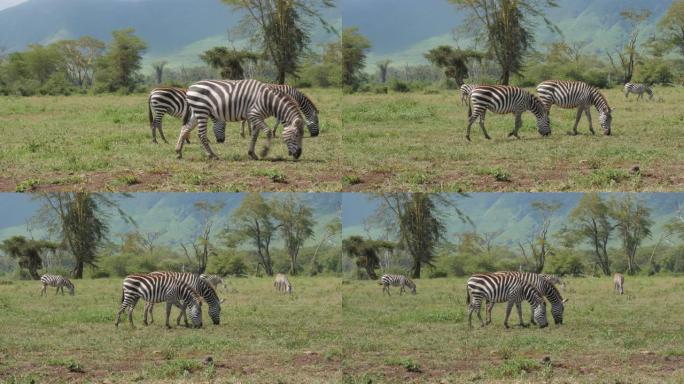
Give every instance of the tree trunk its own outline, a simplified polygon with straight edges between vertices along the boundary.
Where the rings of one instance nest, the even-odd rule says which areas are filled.
[[[286,74],[284,68],[278,68],[278,72],[277,83],[280,84],[285,84],[285,80]]]
[[[503,69],[503,71],[501,77],[501,84],[504,85],[508,85],[510,80],[510,70],[508,69]]]
[[[370,279],[375,280],[379,279],[378,278],[372,267],[368,265],[366,265],[365,268],[368,275]]]
[[[30,275],[33,280],[38,280],[40,279],[40,275],[38,274],[36,269],[30,269],[29,272]]]
[[[77,261],[75,266],[72,272],[74,278],[77,279],[82,279],[83,275],[83,273],[84,265],[82,261]]]
[[[414,264],[412,276],[412,278],[420,278],[421,270],[421,262],[419,261],[415,261]]]

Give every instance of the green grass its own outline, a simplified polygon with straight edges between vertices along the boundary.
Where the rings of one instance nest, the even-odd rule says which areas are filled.
[[[577,112],[554,107],[551,112],[552,136],[544,138],[537,133],[534,116],[530,113],[524,114],[520,140],[506,138],[514,125],[513,115],[498,115],[487,112],[486,127],[493,140],[484,139],[477,123],[473,124],[472,142],[466,142],[467,106],[461,105],[458,91],[441,91],[435,94],[413,93],[391,93],[387,95],[363,94],[344,95],[342,114],[344,132],[342,143],[344,173],[357,175],[362,182],[356,184],[342,183],[346,191],[453,191],[463,188],[480,191],[570,191],[583,190],[608,191],[664,191],[681,190],[684,186],[684,112],[681,107],[684,102],[684,88],[660,88],[654,90],[657,98],[662,97],[664,101],[637,102],[633,97],[626,100],[619,89],[603,91],[614,109],[612,136],[604,137],[598,123],[598,113],[592,108],[592,118],[597,135],[590,136],[585,116],[580,123],[577,136],[569,135]],[[502,170],[495,174],[486,170]],[[638,172],[632,171],[635,166],[640,167]]]
[[[239,123],[229,123],[226,144],[217,144],[210,129],[211,146],[221,159],[217,161],[209,161],[201,148],[195,131],[191,136],[192,143],[184,147],[183,159],[176,159],[175,144],[181,124],[180,120],[167,116],[163,120],[165,134],[170,143],[152,144],[147,112],[147,95],[118,96],[114,95],[54,97],[0,97],[0,122],[5,138],[0,148],[0,166],[3,170],[0,180],[0,191],[56,190],[73,190],[78,187],[93,190],[112,189],[130,191],[334,191],[342,189],[338,171],[341,144],[341,92],[333,89],[305,89],[306,93],[315,101],[320,111],[321,136],[310,138],[306,129],[302,158],[293,162],[281,138],[282,126],[273,142],[267,159],[257,161],[250,160],[247,154],[249,139],[239,137]],[[273,179],[259,175],[262,169],[269,169],[283,176]],[[262,134],[256,146],[259,151],[265,140]]]
[[[198,330],[179,327],[168,330],[164,327],[164,305],[156,305],[155,323],[146,327],[142,325],[142,303],[137,305],[134,315],[135,330],[125,321],[115,329],[114,321],[121,295],[121,279],[75,280],[76,296],[55,296],[52,288],[47,297],[39,297],[40,283],[35,281],[22,281],[0,286],[0,382],[28,383],[33,379],[36,383],[99,382],[189,382],[254,383],[271,382],[308,383],[339,382],[341,377],[337,372],[343,355],[340,340],[345,337],[341,325],[339,278],[290,278],[296,290],[291,296],[275,293],[270,278],[230,279],[228,290],[218,289],[219,296],[226,299],[222,309],[220,326],[212,325],[204,308],[205,327]],[[213,358],[211,364],[204,361],[209,355]],[[172,315],[172,323],[177,313],[175,308]]]
[[[343,340],[347,355],[343,367],[345,383],[376,383],[409,382],[424,383],[499,382],[532,382],[565,383],[629,382],[652,383],[684,381],[684,336],[680,311],[674,309],[683,306],[684,277],[632,277],[626,276],[625,295],[619,296],[612,293],[612,277],[568,279],[567,289],[560,292],[567,301],[563,326],[551,325],[546,329],[516,327],[506,330],[503,325],[505,304],[496,304],[492,324],[482,330],[474,314],[474,328],[469,330],[465,299],[465,278],[417,279],[417,295],[399,295],[398,289],[392,289],[392,297],[384,296],[376,282],[354,280],[342,285],[343,319],[346,336]],[[529,305],[523,304],[524,321],[529,322]],[[518,324],[515,310],[511,315],[511,324]]]

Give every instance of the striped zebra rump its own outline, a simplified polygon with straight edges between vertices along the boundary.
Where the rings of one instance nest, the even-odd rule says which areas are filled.
[[[64,287],[67,287],[70,295],[75,295],[75,288],[71,281],[67,278],[63,276],[58,275],[45,274],[41,276],[40,280],[42,284],[41,292],[41,296],[45,294],[48,286],[52,287],[56,287],[56,294],[60,292],[64,295]]]
[[[208,306],[208,312],[214,325],[219,325],[220,323],[221,304],[225,300],[219,298],[213,285],[208,282],[199,275],[191,273],[181,272],[156,271],[148,274],[153,276],[158,275],[165,276],[179,280],[187,284],[198,293],[207,304]],[[153,303],[147,303],[145,306],[145,314],[151,316],[151,322],[153,322],[152,314],[153,308]]]
[[[553,283],[561,280],[555,275],[540,274],[529,272],[507,271],[500,271],[493,274],[502,275],[511,275],[523,280],[531,285],[551,303],[551,310],[555,324],[560,325],[563,323],[564,304],[568,299],[563,299],[559,292]],[[491,313],[494,303],[490,303],[487,308],[487,323],[491,322]],[[535,323],[533,315],[531,318],[531,323]]]
[[[168,143],[163,132],[162,126],[162,122],[164,115],[168,115],[185,120],[187,119],[190,113],[190,109],[186,97],[186,89],[182,88],[166,87],[162,88],[156,88],[151,91],[148,100],[148,114],[150,126],[152,133],[152,142],[157,144],[156,133],[158,129],[163,142]],[[225,122],[213,120],[214,134],[218,143],[225,142]],[[190,140],[186,137],[186,144]]]
[[[505,274],[486,273],[488,274],[477,274],[473,275],[468,279],[466,288],[469,316],[469,326],[472,327],[472,313],[476,311],[482,327],[485,325],[480,313],[482,302],[488,302],[492,303],[503,302],[507,302],[506,314],[504,325],[508,329],[508,320],[512,307],[515,306],[518,313],[520,326],[528,326],[523,322],[521,304],[522,299],[528,301],[532,307],[535,321],[542,328],[548,326],[545,303],[541,293],[529,283],[513,275]]]
[[[476,84],[464,84],[460,86],[461,98],[461,103],[462,105],[466,105],[469,103],[471,91],[480,85]]]
[[[178,279],[171,276],[159,275],[151,275],[130,275],[125,278],[123,282],[121,302],[115,325],[118,326],[122,312],[128,309],[128,316],[131,326],[133,326],[132,313],[138,301],[141,299],[149,303],[166,302],[166,326],[170,328],[169,321],[171,307],[174,305],[181,309],[181,313],[177,320],[177,324],[180,324],[180,320],[186,309],[189,308],[190,317],[192,321],[193,327],[202,327],[202,313],[201,309],[202,299],[200,295],[189,285]],[[185,319],[186,326],[188,326],[187,318]],[[146,318],[145,325],[147,325]]]
[[[484,123],[487,109],[498,114],[506,114],[511,113],[515,115],[515,125],[513,130],[509,133],[509,137],[513,136],[519,139],[518,132],[522,124],[522,114],[526,111],[530,111],[535,115],[537,122],[537,130],[542,136],[546,136],[551,133],[550,124],[547,111],[541,99],[523,89],[518,87],[499,85],[485,85],[475,87],[470,93],[470,101],[468,113],[468,123],[466,135],[466,139],[470,142],[470,137],[471,127],[474,122],[479,119],[479,124],[486,139],[491,139],[486,130]]]
[[[548,112],[553,104],[565,109],[574,108],[578,108],[575,124],[573,128],[573,134],[577,134],[577,126],[581,117],[583,112],[586,114],[589,125],[590,132],[594,134],[590,112],[591,106],[595,107],[599,113],[599,122],[604,132],[604,135],[610,135],[612,122],[612,109],[599,89],[586,83],[579,81],[550,80],[540,83],[537,87],[537,91]]]
[[[383,295],[385,292],[389,295],[391,295],[389,288],[391,286],[400,287],[400,295],[403,295],[405,288],[410,289],[412,294],[416,294],[416,286],[414,282],[410,279],[404,275],[400,275],[384,274],[381,278],[380,283],[383,287]]]
[[[614,276],[614,286],[615,292],[620,294],[621,296],[624,292],[624,277],[623,275],[619,273],[615,273]]]
[[[255,80],[237,80],[233,81],[213,80],[208,80],[195,83],[188,89],[187,99],[192,111],[191,115],[187,118],[176,146],[177,157],[182,158],[183,140],[196,125],[198,129],[198,134],[203,147],[210,158],[218,158],[212,150],[206,137],[207,120],[211,118],[226,122],[247,120],[253,128],[248,154],[253,159],[258,159],[254,150],[259,131],[263,131],[266,135],[266,143],[261,153],[262,157],[266,156],[270,147],[271,135],[270,128],[264,123],[267,117],[273,116],[284,124],[282,138],[288,149],[288,153],[297,160],[302,154],[302,141],[304,122],[296,102],[288,96],[271,89],[265,84]]]
[[[649,100],[653,99],[653,94],[652,90],[648,85],[639,83],[626,83],[624,86],[625,99],[631,93],[637,94],[637,100],[642,99],[645,92],[649,95]]]

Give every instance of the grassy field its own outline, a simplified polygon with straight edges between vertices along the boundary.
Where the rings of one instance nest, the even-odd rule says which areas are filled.
[[[592,119],[598,136],[590,136],[586,119],[580,122],[578,136],[569,136],[577,112],[553,107],[551,114],[552,136],[543,139],[536,131],[534,116],[529,112],[524,114],[520,140],[506,138],[514,126],[514,115],[497,115],[487,112],[486,127],[493,140],[484,139],[477,122],[473,126],[472,143],[465,141],[468,107],[461,105],[459,91],[419,92],[383,95],[362,94],[344,96],[342,116],[344,128],[343,143],[343,189],[349,191],[474,191],[566,191],[589,190],[614,191],[663,191],[682,190],[684,183],[684,88],[656,88],[653,102],[638,101],[632,94],[627,101],[619,89],[604,91],[612,108],[616,108],[613,114],[612,136],[604,137],[598,123],[598,113],[592,108]]]
[[[443,279],[417,281],[417,295],[399,296],[397,288],[391,297],[383,296],[380,287],[374,282],[354,281],[343,285],[342,296],[343,319],[345,331],[344,348],[349,359],[345,360],[343,371],[346,381],[355,383],[414,382],[456,383],[461,382],[630,383],[684,383],[684,320],[679,309],[683,304],[684,278],[634,278],[628,276],[625,280],[625,296],[613,295],[611,278],[570,279],[566,290],[561,292],[567,301],[563,325],[559,327],[552,324],[547,328],[513,328],[506,330],[503,325],[505,305],[500,303],[494,308],[493,323],[484,329],[479,328],[475,314],[475,328],[469,330],[465,300],[465,279]],[[523,307],[525,320],[529,322],[529,307],[526,303]],[[512,314],[512,324],[517,324],[517,315]],[[550,358],[549,364],[543,361],[546,356]]]
[[[341,93],[337,90],[307,89],[307,93],[320,109],[321,135],[311,139],[306,131],[302,157],[297,161],[292,161],[280,136],[282,128],[273,143],[268,158],[261,161],[251,161],[247,155],[248,139],[239,137],[239,123],[229,123],[226,144],[217,144],[210,131],[212,146],[221,159],[217,161],[209,161],[201,148],[195,130],[191,137],[192,144],[184,147],[184,158],[177,161],[174,149],[181,123],[179,119],[164,117],[164,130],[170,144],[152,144],[147,113],[147,95],[117,96],[113,95],[87,96],[10,98],[0,96],[0,125],[3,135],[3,142],[0,146],[0,191],[65,190],[85,189],[103,191],[335,191],[341,188],[340,176],[337,171],[341,144]],[[257,145],[257,151],[261,149],[264,139],[263,133]]]
[[[339,382],[342,357],[341,300],[339,278],[301,278],[293,277],[294,292],[291,296],[275,293],[270,279],[251,278],[230,280],[228,290],[217,292],[227,301],[222,305],[221,324],[217,326],[211,324],[205,309],[205,325],[203,329],[174,328],[168,331],[164,326],[163,304],[155,307],[155,323],[146,327],[142,325],[142,304],[138,304],[134,314],[135,330],[125,322],[115,329],[114,321],[121,295],[121,279],[107,279],[75,281],[76,296],[55,296],[52,288],[47,297],[39,297],[40,283],[23,281],[0,286],[0,382],[12,383],[137,382],[302,383]],[[202,362],[208,356],[213,357],[213,366]]]

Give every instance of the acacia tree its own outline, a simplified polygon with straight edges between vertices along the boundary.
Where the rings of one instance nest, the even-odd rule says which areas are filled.
[[[468,77],[468,61],[474,59],[479,62],[484,57],[481,53],[471,50],[467,50],[455,49],[448,46],[439,46],[432,49],[424,55],[426,59],[436,66],[444,69],[445,76],[452,79],[459,85],[464,84],[464,79]]]
[[[370,279],[377,281],[378,277],[375,271],[380,267],[380,260],[378,254],[381,249],[385,249],[390,250],[394,248],[394,243],[380,240],[365,239],[360,236],[350,236],[342,241],[342,251],[350,257],[355,259],[357,267],[364,269]]]
[[[341,233],[342,229],[342,224],[340,216],[338,215],[325,225],[324,232],[315,250],[310,263],[311,266],[310,269],[312,275],[317,273],[318,270],[317,265],[317,255],[321,247],[326,243],[337,237]]]
[[[241,51],[224,47],[215,47],[200,54],[200,58],[209,65],[214,68],[219,70],[222,78],[227,79],[244,79],[245,75],[244,66],[246,62],[256,63],[261,56],[249,51]]]
[[[490,53],[496,60],[501,70],[500,80],[501,84],[508,84],[512,74],[519,74],[523,67],[525,55],[533,48],[534,38],[534,19],[541,19],[554,31],[558,31],[544,15],[544,8],[557,6],[556,0],[448,0],[460,10],[467,10],[469,18],[466,27],[471,31],[478,31],[476,38],[485,40]]]
[[[607,276],[611,276],[611,267],[607,249],[610,238],[615,227],[610,220],[610,209],[607,203],[596,193],[587,193],[581,199],[578,204],[569,215],[569,225],[562,229],[564,242],[568,246],[574,246],[575,244],[586,243],[592,246],[593,254],[593,262],[600,267],[603,273]]]
[[[321,13],[321,9],[335,6],[333,0],[221,0],[226,4],[237,10],[245,11],[243,26],[250,35],[253,41],[261,47],[266,55],[273,63],[276,68],[278,83],[284,84],[286,75],[297,75],[300,60],[310,41],[311,31],[315,24],[319,24],[329,31],[333,31],[332,27],[324,20]]]
[[[684,57],[684,0],[674,0],[665,15],[661,19],[658,24],[659,31],[662,35],[662,39],[673,49],[678,49]]]
[[[155,72],[156,84],[161,84],[163,79],[163,75],[164,69],[165,67],[168,62],[164,60],[152,63],[152,65]]]
[[[110,211],[116,211],[123,220],[128,223],[135,223],[132,219],[120,209],[117,202],[106,195],[98,193],[80,192],[61,192],[57,193],[45,193],[37,196],[45,202],[35,218],[36,221],[47,225],[49,232],[58,234],[62,239],[63,243],[74,257],[75,265],[72,272],[73,278],[81,279],[85,265],[96,267],[98,250],[107,238],[109,230],[108,220],[111,216]]]
[[[105,43],[91,36],[84,36],[76,40],[64,40],[56,43],[62,53],[68,74],[73,83],[82,88],[91,86],[93,82],[93,73],[96,61],[101,57],[105,49]]]
[[[130,92],[133,90],[140,80],[138,72],[141,68],[142,54],[147,48],[147,44],[140,38],[134,35],[135,30],[131,28],[117,30],[112,32],[112,40],[109,45],[106,54],[101,57],[97,60],[95,77],[98,84],[99,82],[99,90],[112,91],[123,90]]]
[[[311,208],[297,199],[294,195],[290,195],[283,201],[273,200],[273,216],[278,223],[277,227],[284,241],[290,260],[290,273],[295,276],[298,272],[298,267],[297,260],[299,252],[305,241],[314,234],[313,229],[315,222]]]
[[[528,258],[525,246],[529,249],[532,260],[533,270],[537,273],[541,273],[544,269],[546,258],[552,254],[552,248],[549,243],[549,232],[552,221],[553,214],[561,207],[561,204],[556,202],[546,202],[542,200],[532,202],[531,206],[540,217],[542,221],[540,225],[535,230],[533,235],[525,243],[519,242],[518,244],[524,258],[527,262]]]
[[[631,275],[635,274],[639,269],[639,267],[635,260],[637,251],[643,240],[650,237],[653,222],[650,217],[650,210],[644,201],[634,198],[630,193],[622,198],[614,199],[610,203],[611,216],[616,223],[615,226],[621,239],[627,263],[627,272]]]
[[[225,204],[221,202],[198,201],[193,205],[200,215],[199,224],[199,228],[193,240],[188,244],[192,249],[192,254],[188,251],[188,246],[181,242],[180,245],[189,262],[196,265],[195,272],[200,275],[205,272],[209,257],[217,254],[215,248],[211,242],[210,238],[215,222],[215,216],[224,208]]]
[[[371,48],[371,44],[369,40],[359,32],[357,27],[350,27],[343,30],[341,42],[342,46],[342,81],[343,85],[354,91],[357,89],[361,81],[361,75],[362,71],[365,66],[366,54],[367,50]]]
[[[245,196],[241,204],[233,213],[230,218],[230,226],[223,231],[222,235],[228,247],[233,247],[246,242],[250,243],[256,248],[257,264],[257,270],[261,265],[268,276],[273,276],[273,265],[270,253],[270,245],[276,233],[277,228],[274,222],[272,214],[272,207],[267,203],[259,193],[251,193]]]
[[[0,249],[4,252],[11,258],[18,260],[18,264],[21,269],[26,269],[32,279],[36,280],[41,279],[37,271],[43,267],[41,255],[46,251],[54,251],[58,248],[58,244],[49,241],[28,239],[23,236],[14,236],[4,240],[0,245]]]
[[[629,36],[622,50],[616,50],[616,54],[619,60],[620,67],[623,73],[623,83],[630,82],[633,76],[635,65],[639,55],[637,48],[638,37],[641,31],[640,28],[641,24],[650,17],[651,11],[646,9],[638,10],[633,10],[630,9],[620,12],[621,17],[629,24],[630,29]],[[618,71],[617,66],[613,57],[609,52],[607,54],[613,68]]]
[[[379,71],[379,75],[380,81],[382,84],[386,83],[389,66],[391,62],[391,60],[387,59],[376,63],[377,66]]]

